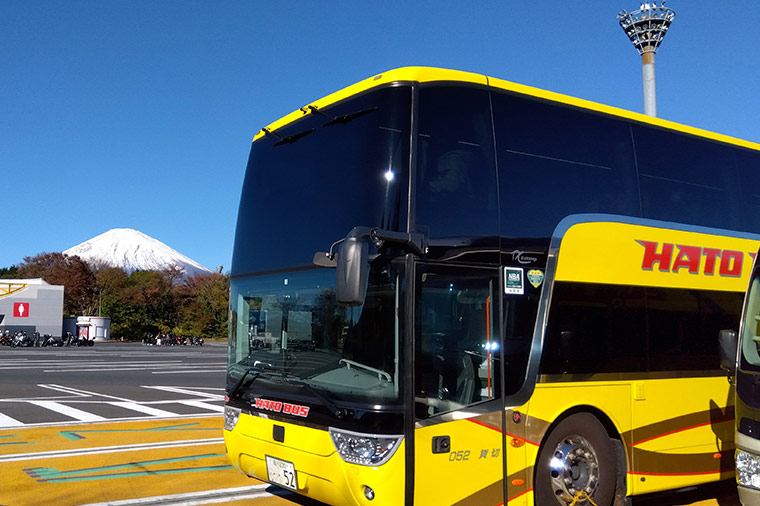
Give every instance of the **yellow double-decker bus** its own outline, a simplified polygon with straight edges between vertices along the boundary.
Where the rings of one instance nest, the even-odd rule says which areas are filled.
[[[752,259],[760,244],[760,145],[472,73],[429,68],[403,68],[382,73],[303,107],[255,134],[240,201],[231,274],[231,327],[224,438],[231,463],[242,473],[332,505],[624,505],[631,496],[734,477],[733,394],[720,368],[717,337],[721,329],[737,328]]]

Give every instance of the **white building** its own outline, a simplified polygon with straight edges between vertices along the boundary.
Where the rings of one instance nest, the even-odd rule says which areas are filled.
[[[62,323],[64,287],[59,285],[51,285],[41,279],[28,279],[22,280],[0,279],[0,331],[8,330],[12,332],[25,331],[30,335],[36,330],[42,335],[49,334],[56,336],[62,335]]]
[[[79,316],[76,321],[77,332],[76,335],[89,339],[93,339],[97,341],[106,341],[110,340],[110,317],[88,316]]]

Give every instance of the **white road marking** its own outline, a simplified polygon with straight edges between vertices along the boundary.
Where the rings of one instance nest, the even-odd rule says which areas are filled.
[[[1,413],[0,414],[0,428],[8,427],[12,427],[23,426],[23,423],[15,419]]]
[[[195,391],[177,387],[165,386],[158,386],[144,385],[141,387],[152,389],[164,391],[174,393],[185,394],[185,395],[205,397],[209,399],[216,400],[223,400],[224,396],[219,394],[215,394]]]
[[[69,417],[79,422],[89,422],[135,420],[147,420],[155,418],[169,418],[203,416],[213,416],[224,411],[222,404],[224,388],[195,387],[183,388],[168,386],[144,386],[140,387],[167,393],[169,398],[140,401],[133,399],[111,395],[92,390],[88,390],[55,384],[36,384],[41,388],[58,392],[64,395],[4,399],[0,399],[0,406],[3,406],[3,412],[14,416],[14,404],[31,404]],[[70,422],[23,423],[23,416],[12,417],[5,414],[0,414],[0,428],[7,427],[55,425],[70,423]],[[102,416],[97,414],[99,406],[111,405],[135,412],[133,416],[114,417],[106,415]],[[186,415],[161,408],[170,404],[180,404],[197,409],[192,413]],[[76,407],[70,406],[75,403]]]
[[[124,408],[146,414],[157,417],[176,417],[180,416],[179,414],[151,407],[133,402],[109,402],[108,404]]]
[[[91,397],[92,395],[91,393],[72,388],[54,384],[38,384],[37,386],[42,388],[49,389],[60,392],[71,394],[76,397]]]
[[[179,401],[181,404],[189,406],[218,412],[223,413],[225,409],[224,406],[212,405],[202,401],[188,400]]]
[[[54,401],[30,401],[30,403],[70,417],[82,422],[105,421],[106,418],[59,403]]]
[[[96,392],[52,384],[38,384],[39,387],[52,389],[67,393],[71,393],[78,396],[87,397],[100,397],[109,399],[113,399],[117,401],[130,402],[134,400],[125,398],[103,394]]]
[[[88,504],[83,506],[195,506],[261,498],[287,494],[284,490],[272,488],[273,492],[266,492],[272,485],[266,484],[257,485],[223,489],[219,489],[197,492],[158,496]]]

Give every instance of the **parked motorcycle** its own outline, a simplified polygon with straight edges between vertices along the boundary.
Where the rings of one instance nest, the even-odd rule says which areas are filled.
[[[13,336],[13,340],[11,344],[12,348],[21,347],[34,347],[34,339],[27,335],[26,331],[19,331]]]
[[[53,336],[49,334],[44,334],[43,336],[42,347],[52,346],[55,347],[63,347],[65,343],[62,336]]]
[[[80,347],[87,346],[91,347],[94,346],[94,340],[89,339],[83,336],[76,336],[73,340],[71,344],[71,346],[75,346]]]
[[[74,346],[78,347],[87,346],[91,347],[94,346],[94,340],[83,336],[75,335],[70,332],[67,332],[64,338],[65,346]]]

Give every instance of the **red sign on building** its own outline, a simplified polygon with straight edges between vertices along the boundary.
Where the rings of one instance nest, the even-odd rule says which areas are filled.
[[[13,317],[29,317],[29,302],[15,302],[13,306]]]

